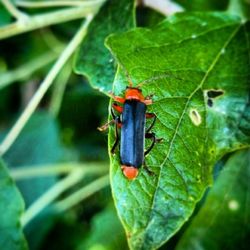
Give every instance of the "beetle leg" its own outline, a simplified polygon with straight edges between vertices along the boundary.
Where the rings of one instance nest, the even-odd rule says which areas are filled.
[[[115,99],[113,100],[120,103],[124,103],[125,102],[125,98],[117,96],[116,96],[111,92],[109,93],[112,99]]]
[[[115,123],[115,142],[112,147],[111,152],[113,155],[114,153],[116,148],[120,140],[118,133],[118,127],[121,127],[121,123],[120,118],[119,116],[115,116],[114,111],[115,110],[111,109],[111,114]]]
[[[115,121],[117,117],[114,112],[113,108],[111,108],[111,114],[114,121]]]
[[[111,152],[113,155],[115,152],[115,150],[120,140],[119,134],[118,133],[118,129],[119,125],[121,125],[120,117],[118,115],[115,119],[115,125],[116,123],[115,130],[115,142],[112,147]]]
[[[147,119],[154,118],[156,115],[153,113],[146,113],[146,117]]]
[[[145,105],[151,105],[153,103],[152,99],[146,99],[143,101]]]
[[[143,167],[149,175],[155,175],[155,173],[148,168],[144,159]]]
[[[156,144],[154,143],[160,142],[164,139],[162,138],[157,139],[154,133],[146,133],[145,136],[145,138],[153,140],[152,141],[152,142],[149,148],[144,152],[144,156],[145,156],[150,153],[150,152],[154,146]]]
[[[100,127],[96,128],[100,131],[104,131],[107,130],[110,125],[116,122],[115,121],[113,118],[112,120],[106,123]]]
[[[154,94],[150,94],[149,96],[148,94],[145,98],[145,100],[151,100],[153,98]]]
[[[146,133],[145,136],[145,138],[152,139],[152,142],[149,148],[144,152],[144,156],[146,156],[151,151],[155,144],[156,140],[155,134],[153,133]]]
[[[117,112],[122,113],[123,111],[123,107],[122,107],[115,103],[112,104],[113,110],[114,108]]]
[[[120,140],[118,132],[118,127],[120,128],[122,124],[120,118],[120,116],[116,116],[114,112],[113,108],[111,108],[111,114],[113,119],[109,122],[98,128],[101,132],[102,131],[106,130],[109,126],[110,124],[115,123],[115,142],[113,146],[112,145],[111,153],[114,154],[116,148]]]
[[[117,123],[116,120],[117,116],[115,114],[113,109],[111,109],[111,114],[113,119],[110,121],[106,123],[100,127],[96,128],[100,131],[104,131],[107,130],[110,125],[114,123]],[[122,122],[118,123],[119,128],[120,126],[121,128],[121,123]]]
[[[156,115],[153,113],[146,113],[146,118],[153,118],[154,119],[152,123],[146,131],[146,134],[150,132],[150,131],[153,127],[155,123],[156,119]]]
[[[146,96],[144,102],[146,105],[150,105],[154,102],[152,100],[153,94]]]
[[[154,147],[155,143],[159,142],[163,139],[161,138],[162,139],[157,139],[154,133],[148,133],[148,131],[145,135],[145,138],[150,139],[152,139],[152,143],[148,149],[144,152],[144,157],[148,154],[149,154],[153,147]],[[150,175],[154,175],[154,172],[149,169],[148,168],[146,164],[145,159],[144,160],[144,167],[148,174]],[[154,120],[152,124],[154,123],[155,120]],[[150,130],[152,127],[152,125],[149,127],[151,127]]]

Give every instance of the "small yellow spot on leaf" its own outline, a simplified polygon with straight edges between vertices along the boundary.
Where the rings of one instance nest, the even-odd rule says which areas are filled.
[[[228,203],[228,206],[230,210],[235,211],[239,209],[239,205],[238,201],[234,200],[230,200]]]
[[[199,113],[196,109],[191,109],[189,113],[189,116],[192,122],[195,126],[199,126],[201,124],[202,120],[202,119]]]
[[[195,200],[193,196],[190,196],[188,197],[189,201],[194,201]]]

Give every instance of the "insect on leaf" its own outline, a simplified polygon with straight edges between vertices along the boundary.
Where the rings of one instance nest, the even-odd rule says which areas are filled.
[[[126,231],[129,243],[131,249],[155,249],[159,247],[178,231],[191,215],[197,203],[212,180],[212,168],[217,160],[227,152],[249,146],[250,138],[249,122],[250,118],[249,97],[249,40],[250,28],[249,23],[244,23],[237,17],[221,13],[196,13],[194,14],[181,14],[173,16],[151,29],[139,28],[120,34],[110,36],[107,40],[107,45],[120,65],[120,70],[114,83],[114,91],[116,95],[123,95],[129,77],[135,85],[141,86],[144,96],[153,94],[153,104],[148,107],[149,112],[155,112],[157,120],[153,130],[159,138],[163,138],[162,142],[157,144],[146,159],[147,166],[155,175],[149,175],[143,167],[138,177],[133,181],[129,181],[121,174],[119,152],[111,160],[111,182],[113,194],[118,213]],[[114,132],[113,127],[110,131],[109,148],[114,143]]]

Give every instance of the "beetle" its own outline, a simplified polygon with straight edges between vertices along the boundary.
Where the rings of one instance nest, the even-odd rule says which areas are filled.
[[[124,97],[116,96],[111,93],[111,96],[115,102],[112,106],[111,112],[113,119],[111,122],[104,125],[98,130],[105,130],[110,123],[115,123],[115,135],[116,139],[111,151],[113,154],[120,140],[120,156],[121,168],[125,177],[130,180],[132,180],[136,178],[142,165],[143,165],[149,173],[153,173],[145,167],[145,157],[151,150],[154,147],[155,143],[160,141],[163,139],[156,139],[155,133],[150,132],[154,125],[156,120],[156,115],[153,113],[146,113],[147,106],[152,104],[152,100],[151,96],[143,97],[142,90],[138,87],[133,87],[131,82],[130,85],[126,88]],[[144,152],[145,142],[145,138],[151,139],[152,142],[148,149]],[[145,128],[146,122],[145,123],[146,118],[153,118],[151,125],[147,129]],[[121,114],[119,115],[115,115],[114,110]],[[118,128],[122,129],[119,137]],[[118,105],[118,103],[122,104],[123,106]]]

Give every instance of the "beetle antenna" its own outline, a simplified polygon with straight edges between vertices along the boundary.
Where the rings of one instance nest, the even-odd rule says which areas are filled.
[[[184,79],[177,77],[170,73],[164,73],[166,74],[162,74],[155,76],[153,76],[144,80],[136,85],[137,88],[141,88],[143,85],[156,80],[168,78],[173,78],[179,80],[184,80]]]
[[[124,71],[129,83],[129,87],[132,87],[133,85],[132,79],[131,78],[128,72],[124,66]]]
[[[128,71],[123,64],[119,61],[119,64],[124,72],[129,83],[129,87],[132,87],[133,85],[133,83]]]

